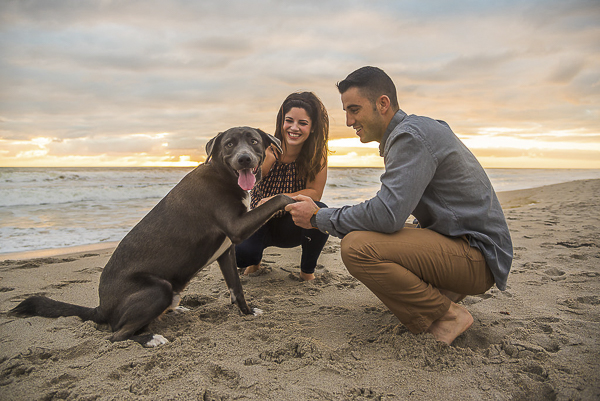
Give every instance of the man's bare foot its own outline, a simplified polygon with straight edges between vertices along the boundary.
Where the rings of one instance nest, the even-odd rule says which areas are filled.
[[[315,275],[311,273],[305,273],[301,271],[299,275],[300,278],[304,281],[310,281],[315,279]]]
[[[461,334],[470,328],[473,322],[473,318],[466,308],[463,307],[452,302],[448,311],[440,318],[432,323],[427,332],[433,334],[437,341],[441,341],[449,345]]]
[[[467,296],[465,295],[453,292],[449,290],[443,289],[439,289],[438,287],[439,292],[449,298],[452,302],[457,303],[464,299]]]
[[[243,274],[246,275],[257,272],[261,268],[260,263],[256,265],[251,265],[246,268]]]

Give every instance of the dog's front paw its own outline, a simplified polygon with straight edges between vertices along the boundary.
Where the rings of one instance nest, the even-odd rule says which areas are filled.
[[[295,202],[297,201],[292,198],[286,195],[283,195],[282,193],[283,198],[284,197],[286,205],[289,204],[290,204],[297,203]]]
[[[264,313],[263,310],[262,310],[258,308],[252,308],[253,315],[256,316],[262,315]]]
[[[296,202],[296,201],[287,195],[283,194],[279,194],[274,197],[276,199],[281,203],[282,207],[284,207],[290,204],[292,204]]]

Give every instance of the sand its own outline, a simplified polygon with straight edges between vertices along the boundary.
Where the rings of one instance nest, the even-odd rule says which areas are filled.
[[[150,327],[171,342],[151,350],[131,341],[110,344],[108,328],[74,318],[18,318],[5,313],[28,295],[39,294],[92,307],[98,304],[97,289],[99,275],[113,249],[95,250],[30,259],[0,261],[0,400],[66,399],[71,400],[554,400],[600,400],[600,248],[600,180],[588,180],[499,194],[507,216],[515,248],[515,259],[506,292],[493,289],[480,296],[469,296],[462,302],[474,316],[474,325],[450,346],[435,341],[429,334],[414,336],[361,284],[347,273],[339,255],[339,239],[330,239],[320,259],[315,282],[298,282],[299,249],[267,249],[263,274],[241,278],[250,304],[265,310],[263,316],[243,316],[229,302],[229,295],[216,263],[198,274],[187,288],[182,303],[191,310],[182,314],[168,314]]]

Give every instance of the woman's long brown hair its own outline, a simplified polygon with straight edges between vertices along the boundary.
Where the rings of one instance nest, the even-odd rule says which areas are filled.
[[[285,149],[286,143],[283,139],[283,125],[286,114],[294,107],[304,109],[307,113],[311,120],[312,126],[312,130],[307,140],[305,141],[301,151],[296,161],[299,171],[300,176],[306,178],[306,182],[313,181],[318,173],[324,168],[328,153],[329,153],[327,144],[329,129],[329,120],[327,112],[324,106],[318,97],[313,92],[297,92],[289,95],[284,101],[278,112],[275,133],[275,137],[282,141],[282,145]]]

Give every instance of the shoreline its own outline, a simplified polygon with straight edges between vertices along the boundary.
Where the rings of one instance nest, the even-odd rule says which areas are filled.
[[[88,244],[66,247],[35,250],[3,253],[0,253],[0,262],[10,260],[22,260],[52,257],[61,256],[86,252],[102,251],[116,248],[120,241],[114,241],[112,242],[106,242],[102,243]]]
[[[0,398],[6,401],[28,399],[149,400],[159,399],[252,400],[415,400],[450,399],[473,400],[600,400],[600,279],[600,179],[575,181],[524,190],[499,192],[514,245],[514,261],[505,292],[494,287],[484,294],[466,297],[461,303],[473,316],[475,323],[450,346],[437,342],[430,334],[412,335],[367,288],[347,273],[340,255],[340,240],[331,237],[319,258],[316,281],[298,282],[300,248],[267,248],[261,273],[240,277],[248,303],[265,311],[261,316],[244,316],[230,302],[230,295],[216,263],[199,272],[182,293],[181,305],[189,309],[186,313],[166,314],[149,325],[150,330],[167,338],[170,342],[156,348],[144,348],[132,341],[109,343],[110,328],[74,317],[47,318],[10,316],[7,312],[28,296],[37,295],[88,307],[97,307],[99,275],[113,251],[111,247],[93,251],[77,247],[79,252],[25,260],[0,261]]]

